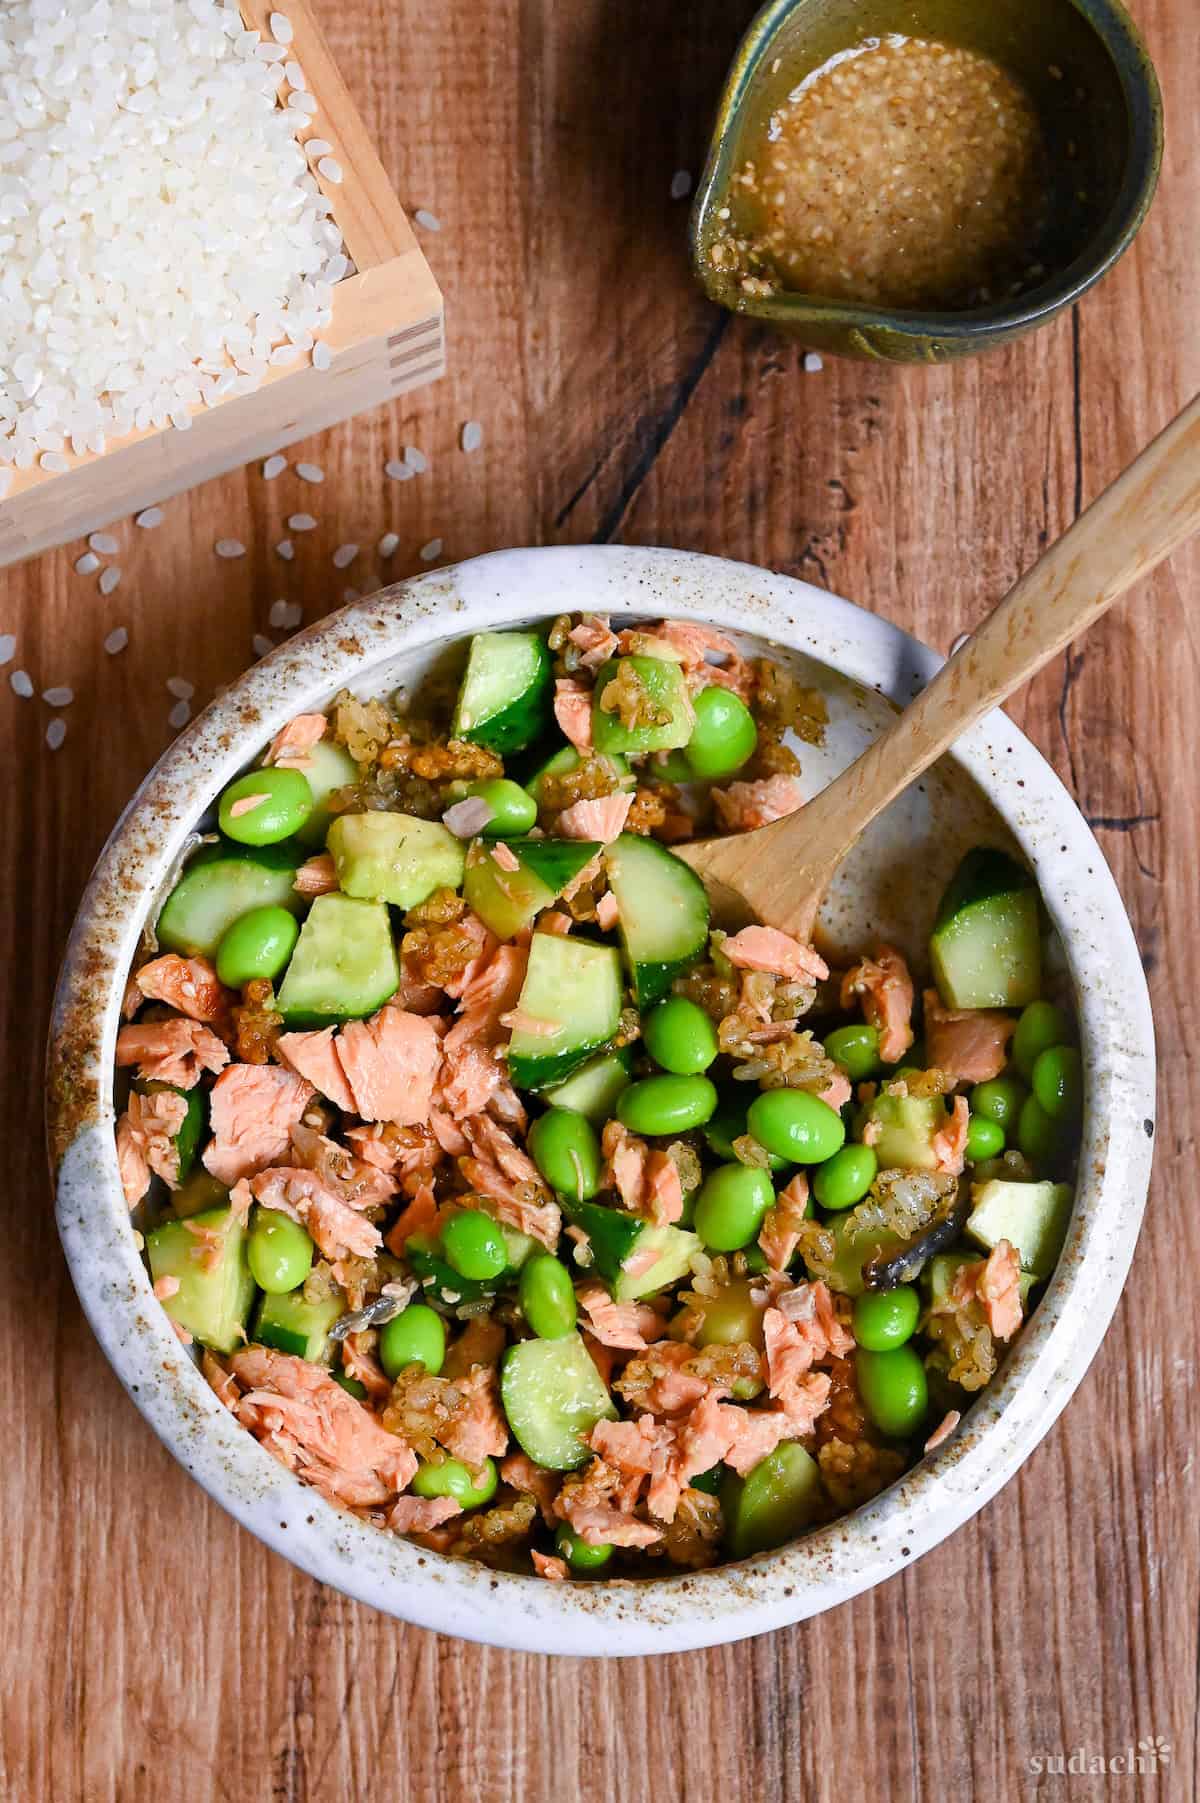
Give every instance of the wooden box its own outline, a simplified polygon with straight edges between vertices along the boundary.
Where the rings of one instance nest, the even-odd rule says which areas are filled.
[[[326,139],[344,174],[340,185],[322,184],[356,270],[335,289],[331,323],[319,335],[333,353],[330,368],[318,371],[307,361],[270,369],[258,391],[193,409],[191,429],[150,429],[110,441],[103,454],[72,457],[67,472],[13,471],[13,484],[0,503],[0,567],[74,539],[437,378],[445,369],[442,296],[306,0],[240,0],[247,26],[269,36],[269,15],[283,11],[294,29],[287,55],[300,63],[319,110],[297,137]]]

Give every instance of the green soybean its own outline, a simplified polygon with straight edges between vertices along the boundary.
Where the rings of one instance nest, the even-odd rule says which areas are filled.
[[[379,1338],[379,1358],[388,1377],[394,1377],[410,1364],[421,1363],[430,1375],[437,1375],[444,1361],[446,1349],[446,1332],[443,1319],[426,1304],[412,1303],[399,1314],[382,1326]]]
[[[451,1217],[441,1231],[442,1250],[447,1261],[458,1274],[471,1280],[482,1281],[498,1276],[506,1268],[508,1261],[507,1247],[502,1233],[494,1220],[480,1210],[468,1209]]]
[[[1046,1112],[1035,1096],[1030,1095],[1022,1106],[1017,1125],[1017,1147],[1028,1159],[1037,1164],[1052,1164],[1062,1150],[1063,1134],[1063,1123],[1056,1120]]]
[[[251,1223],[247,1246],[248,1263],[255,1281],[267,1294],[287,1294],[302,1284],[310,1273],[314,1257],[314,1243],[304,1227],[274,1210],[256,1207]]]
[[[272,844],[291,836],[304,825],[314,806],[312,791],[304,774],[296,769],[270,767],[252,771],[232,782],[221,795],[218,806],[219,829],[229,838],[239,843],[256,846]]]
[[[747,1117],[749,1133],[767,1150],[793,1162],[807,1164],[825,1163],[845,1142],[845,1126],[839,1114],[816,1096],[804,1090],[780,1088],[760,1094],[750,1106]]]
[[[216,954],[216,969],[221,982],[230,987],[239,989],[252,980],[273,981],[286,968],[299,934],[299,925],[294,915],[284,906],[268,905],[251,910],[234,921],[222,938]]]
[[[1047,1001],[1040,1000],[1029,1003],[1020,1016],[1013,1038],[1011,1051],[1012,1059],[1020,1073],[1029,1080],[1038,1057],[1042,1051],[1069,1041],[1073,1037],[1071,1023],[1062,1010]]]
[[[705,1178],[696,1201],[693,1225],[707,1249],[722,1252],[737,1250],[756,1239],[767,1211],[774,1201],[774,1190],[768,1174],[760,1168],[736,1163],[718,1167]]]
[[[1025,1087],[1015,1079],[1002,1077],[979,1084],[970,1092],[969,1103],[971,1115],[989,1119],[1002,1128],[1006,1134],[1015,1129],[1019,1113],[1028,1093]]]
[[[827,1035],[823,1041],[826,1054],[838,1064],[853,1083],[869,1079],[881,1069],[878,1029],[867,1024],[852,1024],[836,1028]]]
[[[492,811],[492,817],[482,829],[483,837],[518,836],[528,832],[537,822],[537,804],[527,791],[508,778],[490,778],[471,783],[466,787],[465,796],[482,799]]]
[[[877,1155],[871,1147],[863,1144],[846,1144],[813,1173],[813,1192],[818,1203],[827,1210],[840,1210],[848,1208],[862,1200],[869,1190],[878,1170]]]
[[[538,1338],[552,1340],[562,1338],[574,1330],[577,1316],[576,1297],[569,1272],[558,1259],[547,1253],[538,1253],[528,1258],[521,1269],[518,1287],[518,1298],[529,1327]]]
[[[697,1004],[684,996],[674,995],[663,1000],[645,1016],[642,1026],[643,1041],[648,1052],[666,1072],[682,1075],[693,1075],[705,1071],[717,1057],[718,1049],[716,1029],[708,1014]]]
[[[592,1570],[607,1564],[614,1550],[612,1544],[591,1545],[584,1541],[567,1524],[563,1524],[556,1532],[556,1546],[559,1553],[574,1570]]]
[[[741,1095],[735,1092],[720,1099],[717,1109],[703,1128],[703,1136],[708,1147],[720,1160],[731,1161],[737,1157],[733,1144],[734,1140],[747,1134],[747,1112],[751,1096]],[[768,1152],[768,1168],[775,1170],[783,1169],[788,1161]],[[739,1085],[744,1090],[749,1086]]]
[[[967,1163],[978,1164],[999,1156],[1005,1148],[1005,1131],[997,1122],[982,1115],[973,1115],[969,1117],[965,1153]]]
[[[474,1473],[461,1461],[448,1457],[440,1465],[421,1461],[411,1483],[412,1493],[425,1498],[450,1497],[464,1509],[479,1507],[489,1501],[499,1487],[496,1467],[491,1457],[485,1457],[481,1469]]]
[[[1040,1053],[1033,1067],[1032,1078],[1033,1094],[1047,1115],[1056,1120],[1070,1120],[1077,1117],[1082,1107],[1082,1066],[1079,1052],[1072,1046],[1060,1045],[1048,1048]]]
[[[543,1177],[556,1192],[574,1201],[584,1201],[595,1195],[601,1186],[602,1164],[600,1145],[594,1128],[586,1116],[572,1109],[553,1107],[532,1123],[528,1137],[529,1150]]]
[[[888,1352],[904,1344],[915,1332],[920,1312],[920,1303],[917,1291],[913,1286],[903,1285],[887,1292],[865,1292],[856,1299],[853,1308],[852,1323],[855,1340],[861,1349],[872,1352]]]
[[[754,719],[743,701],[734,693],[716,684],[700,691],[694,698],[695,727],[683,753],[693,775],[703,780],[714,780],[733,774],[748,761],[756,749],[758,737]]]
[[[718,1103],[717,1091],[709,1079],[702,1075],[658,1075],[634,1083],[624,1090],[617,1102],[617,1118],[632,1132],[649,1135],[676,1134],[700,1126],[712,1116]]]
[[[870,1418],[883,1433],[901,1439],[911,1437],[920,1427],[928,1408],[928,1384],[922,1361],[913,1347],[907,1344],[883,1351],[859,1350],[856,1359],[856,1372],[861,1398]]]

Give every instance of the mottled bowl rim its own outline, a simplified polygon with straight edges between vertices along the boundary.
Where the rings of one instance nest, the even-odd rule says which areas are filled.
[[[221,788],[289,717],[348,684],[370,689],[372,669],[397,652],[573,609],[701,620],[795,649],[903,704],[943,661],[883,619],[795,579],[700,554],[615,546],[504,551],[399,584],[337,613],[277,649],[214,702],[162,757],[125,810],[97,863],[73,928],[55,1002],[48,1061],[48,1120],[59,1230],[77,1292],[106,1356],[146,1419],[182,1464],[237,1520],[302,1569],[351,1596],[417,1625],[514,1649],[571,1654],[629,1655],[704,1647],[786,1625],[835,1605],[902,1570],[977,1511],[1013,1474],[1049,1428],[1081,1380],[1113,1313],[1132,1256],[1148,1183],[1154,1112],[1153,1030],[1142,964],[1117,889],[1085,821],[1049,766],[1003,714],[993,714],[962,742],[953,757],[979,784],[1035,867],[1076,981],[1089,1097],[1076,1210],[1058,1273],[995,1383],[947,1442],[869,1506],[774,1553],[705,1573],[606,1584],[548,1583],[434,1555],[336,1512],[260,1449],[211,1393],[155,1303],[122,1199],[113,1143],[112,1060],[124,981],[147,910],[199,817]]]
[[[1044,322],[1092,288],[1124,254],[1141,228],[1156,192],[1163,151],[1163,108],[1159,79],[1138,27],[1121,0],[1053,0],[1079,12],[1109,56],[1119,81],[1129,121],[1129,151],[1121,183],[1108,212],[1077,257],[1037,286],[1012,299],[969,310],[946,311],[878,306],[789,291],[746,299],[733,307],[717,292],[702,250],[709,212],[728,185],[741,106],[769,45],[794,11],[823,0],[766,0],[743,34],[722,89],[706,161],[691,211],[689,229],[694,275],[711,300],[742,317],[763,319],[782,326],[835,325],[862,332],[883,329],[902,339],[935,339],[948,343],[1006,338]]]

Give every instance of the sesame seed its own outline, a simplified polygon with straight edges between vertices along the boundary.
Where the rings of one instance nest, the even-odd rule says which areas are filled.
[[[475,420],[469,420],[461,427],[460,440],[461,448],[466,453],[473,453],[482,446],[484,434],[481,423]]]
[[[55,751],[61,747],[65,739],[67,731],[66,721],[57,718],[50,721],[45,731],[45,742],[50,750]]]
[[[325,474],[321,467],[312,463],[300,462],[295,465],[295,472],[298,477],[305,482],[317,484],[324,482]]]
[[[272,480],[285,471],[287,467],[287,459],[279,454],[273,454],[266,459],[262,467],[262,477],[267,480]]]
[[[68,686],[60,685],[45,689],[42,693],[42,700],[52,707],[61,708],[70,705],[74,699],[74,691]]]
[[[101,555],[115,555],[119,550],[119,542],[113,535],[102,532],[93,532],[89,537],[87,542],[92,551]]]
[[[415,476],[416,472],[408,463],[400,460],[393,459],[386,462],[384,466],[384,474],[393,481],[406,481],[411,479]]]
[[[81,555],[75,562],[73,567],[76,573],[82,576],[90,575],[100,568],[100,558],[96,556],[94,552],[88,551]]]
[[[378,556],[382,559],[388,559],[393,556],[400,543],[399,535],[394,532],[387,532],[380,538],[377,548]]]
[[[357,557],[359,553],[359,545],[351,543],[347,543],[338,547],[334,553],[332,560],[334,567],[340,570],[348,567]]]
[[[145,529],[152,529],[160,525],[164,517],[164,512],[162,508],[157,506],[153,506],[138,513],[134,522],[137,527]]]
[[[15,653],[16,643],[15,635],[10,634],[0,634],[0,665],[10,662]]]
[[[423,229],[433,232],[438,232],[441,228],[441,221],[430,211],[423,207],[419,207],[414,211],[413,218],[415,223]]]
[[[246,553],[246,547],[240,540],[229,538],[221,538],[216,541],[214,547],[216,555],[224,559],[237,559],[243,557]]]
[[[672,178],[670,186],[670,195],[673,200],[682,199],[688,195],[692,186],[692,178],[690,172],[684,168],[676,171]]]
[[[294,559],[295,551],[291,540],[286,538],[275,545],[276,554],[282,559],[289,562]]]
[[[439,538],[434,538],[421,547],[419,555],[423,562],[433,562],[441,556],[443,548],[443,540]]]
[[[187,724],[191,717],[191,709],[188,700],[180,698],[171,709],[168,715],[168,723],[174,730],[180,730]]]
[[[113,565],[106,568],[101,574],[98,585],[101,594],[105,596],[111,595],[120,584],[122,572],[118,566]]]
[[[408,467],[417,474],[424,473],[428,468],[428,462],[423,452],[415,446],[404,446],[403,451],[403,458]]]
[[[34,694],[34,686],[27,672],[23,670],[17,670],[10,675],[10,685],[14,693],[21,698],[30,699]]]
[[[111,656],[119,653],[127,647],[129,640],[128,630],[123,626],[112,629],[103,642],[104,651]]]
[[[165,686],[171,695],[182,700],[191,700],[195,693],[195,685],[186,679],[177,676],[173,676],[167,679]]]
[[[296,532],[305,532],[315,529],[318,523],[315,517],[305,513],[298,513],[288,517],[287,523],[289,530]]]

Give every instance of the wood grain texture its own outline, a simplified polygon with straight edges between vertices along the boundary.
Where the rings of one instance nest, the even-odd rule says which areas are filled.
[[[4,1046],[0,1389],[9,1433],[0,1468],[6,1532],[0,1545],[0,1797],[22,1803],[166,1803],[199,1797],[254,1803],[641,1799],[943,1799],[1195,1795],[1200,1587],[1200,1431],[1196,1061],[1191,1042],[1200,851],[1192,738],[1200,712],[1199,553],[1187,549],[1040,676],[1012,707],[1094,822],[1130,908],[1152,983],[1162,1050],[1159,1156],[1146,1227],[1112,1331],[1067,1413],[1020,1475],[982,1515],[901,1578],[815,1622],[740,1647],[604,1667],[495,1653],[404,1628],[311,1583],[236,1528],[176,1467],[123,1396],[82,1321],[54,1239],[39,1134],[40,1041],[62,941],[90,862],[136,781],[169,740],[167,677],[185,675],[203,698],[242,669],[277,597],[299,599],[309,620],[385,576],[370,549],[385,529],[401,534],[392,574],[419,569],[419,547],[440,536],[449,559],[512,543],[602,539],[675,544],[760,561],[856,596],[944,650],[1200,386],[1197,53],[1191,12],[1175,0],[1137,5],[1167,86],[1168,148],[1161,195],[1134,251],[1078,311],[1027,342],[958,368],[900,371],[838,363],[805,375],[798,347],[715,314],[690,287],[675,169],[699,169],[710,107],[749,5],[710,0],[490,1],[348,0],[319,8],[334,53],[407,208],[430,207],[444,228],[422,240],[447,295],[451,372],[441,384],[302,447],[327,473],[321,489],[247,469],[173,502],[157,532],[122,528],[122,586],[106,601],[62,552],[0,575],[0,630],[17,634],[16,666],[77,691],[61,752],[43,746],[49,708],[0,689],[0,846],[8,955],[0,982]],[[1033,1778],[1028,1761],[1079,1747],[1109,1755],[1152,1733],[1173,1744],[1169,1773],[1156,1779]],[[429,474],[397,486],[381,470],[408,443],[430,456]],[[320,518],[287,566],[272,549],[299,508]],[[478,417],[487,441],[472,458],[457,451],[458,426]],[[218,535],[242,538],[251,554],[232,564],[211,555]],[[128,625],[130,649],[111,661],[99,647],[112,625]],[[343,575],[329,556],[345,540],[365,548]]]

